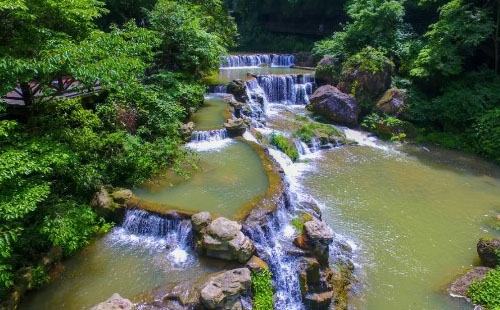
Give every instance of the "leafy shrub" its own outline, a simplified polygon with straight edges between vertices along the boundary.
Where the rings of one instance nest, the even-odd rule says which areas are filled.
[[[343,70],[348,69],[355,68],[360,70],[367,71],[374,73],[379,72],[383,70],[388,66],[393,67],[394,63],[388,58],[387,58],[383,52],[372,47],[368,46],[360,51],[349,58],[344,65]]]
[[[478,153],[494,160],[500,164],[500,108],[497,108],[486,113],[478,118],[476,122],[472,127],[473,147],[477,153]]]
[[[272,133],[270,137],[270,143],[276,147],[288,156],[292,161],[296,161],[298,159],[299,155],[298,151],[295,145],[287,138],[283,135],[274,133]]]
[[[500,269],[496,269],[489,272],[482,281],[477,281],[472,283],[467,293],[467,295],[475,305],[481,305],[489,309],[496,310],[500,305]]]
[[[252,288],[254,299],[253,308],[256,310],[273,310],[273,293],[271,280],[272,274],[269,269],[265,269],[260,272],[252,272],[251,276],[252,280]]]
[[[399,142],[405,141],[409,137],[416,137],[416,130],[409,122],[403,121],[391,116],[381,116],[375,113],[365,116],[361,126],[370,131],[375,133],[381,137],[381,138]]]

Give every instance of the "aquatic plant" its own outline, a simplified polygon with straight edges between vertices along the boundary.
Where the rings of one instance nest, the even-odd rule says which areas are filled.
[[[497,310],[500,306],[500,267],[495,270],[490,271],[485,277],[482,281],[477,281],[472,283],[466,295],[471,299],[472,303],[486,307],[486,309]]]
[[[292,161],[296,161],[298,159],[299,155],[298,151],[294,144],[287,138],[284,135],[280,134],[273,133],[270,137],[270,144],[276,147],[287,155]]]
[[[253,310],[273,310],[273,292],[271,282],[272,272],[267,268],[262,271],[258,272],[252,272],[251,276],[252,280],[252,287],[254,298]]]

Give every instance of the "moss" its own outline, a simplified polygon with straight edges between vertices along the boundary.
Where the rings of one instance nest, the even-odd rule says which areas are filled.
[[[482,281],[477,281],[472,283],[466,295],[471,299],[472,303],[476,305],[480,305],[488,309],[494,310],[500,308],[500,267],[488,273]]]
[[[296,131],[293,135],[301,140],[306,143],[311,143],[313,138],[324,138],[328,139],[330,137],[337,137],[339,141],[344,141],[345,137],[343,133],[334,127],[329,125],[316,123],[307,121],[301,128]],[[328,142],[327,140],[323,142]]]
[[[252,272],[251,276],[252,280],[252,288],[254,300],[253,307],[254,310],[273,310],[273,292],[271,280],[272,272],[267,268],[259,272]]]
[[[304,228],[304,224],[302,220],[298,218],[294,218],[296,219],[292,219],[291,223],[297,230],[299,234],[302,234]]]
[[[274,133],[270,135],[270,144],[276,147],[287,155],[292,161],[296,161],[298,159],[299,155],[298,151],[295,145],[287,138],[283,135]]]

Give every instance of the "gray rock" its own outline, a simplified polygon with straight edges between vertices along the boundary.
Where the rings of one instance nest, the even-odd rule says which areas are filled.
[[[202,212],[192,215],[191,219],[194,229],[199,232],[200,231],[206,227],[211,223],[211,214],[208,212]]]
[[[493,269],[486,267],[475,267],[464,275],[455,281],[451,286],[449,291],[451,296],[458,297],[466,297],[467,292],[471,284],[475,281],[480,281],[484,278],[486,274]]]
[[[238,80],[234,80],[228,84],[227,88],[227,92],[230,94],[234,95],[235,99],[240,102],[246,102],[248,98],[247,98],[245,82],[240,79],[236,79]]]
[[[304,230],[308,238],[313,241],[320,241],[328,243],[332,243],[334,236],[333,231],[323,222],[316,219],[312,219],[314,220],[309,221],[304,224]]]
[[[109,299],[104,302],[99,304],[96,306],[91,309],[93,310],[131,310],[133,309],[133,305],[130,300],[122,298],[119,294],[113,294]]]
[[[247,262],[252,256],[255,251],[255,246],[252,240],[251,240],[241,232],[242,227],[239,223],[221,217],[213,221],[205,228],[201,230],[201,251],[205,253],[207,256],[226,260],[234,260],[243,263]]]
[[[350,126],[356,126],[358,123],[358,118],[360,113],[360,109],[356,102],[356,100],[349,95],[341,92],[340,90],[333,86],[329,85],[325,85],[317,89],[310,98],[310,104],[308,105],[308,109],[315,113],[323,116],[333,122]]]
[[[182,125],[181,128],[181,133],[182,137],[186,140],[189,140],[191,137],[195,129],[195,123],[193,122],[189,122],[187,123]]]
[[[238,119],[229,119],[224,123],[224,127],[227,131],[229,136],[232,137],[240,136],[244,134],[247,128],[247,124],[244,119],[240,118],[236,118]]]
[[[204,306],[209,309],[241,309],[240,296],[250,289],[251,285],[251,279],[250,270],[247,268],[239,268],[241,269],[236,269],[225,272],[211,279],[201,290],[201,301]]]

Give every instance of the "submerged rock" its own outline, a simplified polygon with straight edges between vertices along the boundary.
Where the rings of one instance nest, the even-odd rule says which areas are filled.
[[[228,119],[224,124],[224,126],[227,131],[229,136],[232,137],[240,136],[244,134],[248,126],[244,119],[239,118],[237,119]]]
[[[356,126],[358,123],[358,117],[360,113],[360,109],[357,104],[355,99],[345,93],[343,93],[335,87],[330,85],[319,87],[310,98],[310,104],[308,105],[308,109],[315,113],[323,116],[333,122],[350,126]]]
[[[477,250],[478,254],[481,259],[482,263],[487,267],[494,268],[500,265],[500,238],[481,238],[477,245]]]
[[[449,291],[451,296],[458,297],[466,297],[469,288],[471,284],[475,281],[481,281],[485,277],[487,273],[493,269],[486,267],[475,267],[464,275],[455,281],[451,286]]]
[[[396,88],[392,88],[387,90],[380,100],[376,103],[375,107],[375,111],[380,114],[383,114],[403,119],[409,119],[408,111],[407,96],[404,90],[401,90]]]
[[[109,299],[104,302],[99,304],[91,309],[92,310],[131,310],[133,309],[133,305],[131,301],[127,299],[122,298],[119,294],[116,293],[109,298]]]
[[[246,90],[246,86],[244,81],[240,79],[236,79],[238,80],[234,80],[228,84],[227,89],[228,93],[233,95],[237,101],[242,102],[246,102],[248,98],[247,95]]]
[[[199,231],[200,244],[199,242],[201,252],[210,257],[222,259],[231,261],[231,259],[245,264],[253,255],[255,251],[255,246],[252,240],[246,236],[241,232],[242,227],[239,223],[220,217],[213,221],[207,226]]]

